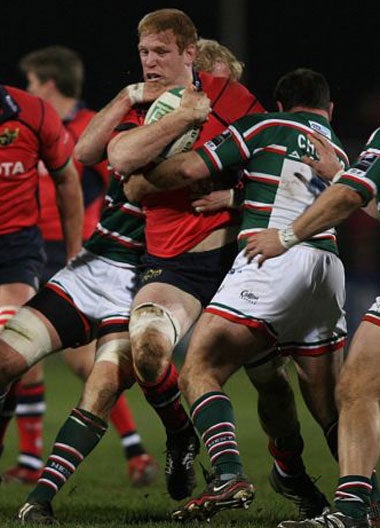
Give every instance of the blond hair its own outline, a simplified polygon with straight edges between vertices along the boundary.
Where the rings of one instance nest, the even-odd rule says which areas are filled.
[[[164,31],[171,30],[175,37],[180,53],[182,53],[188,45],[196,43],[198,37],[196,28],[190,17],[180,10],[172,8],[167,8],[165,9],[160,9],[146,14],[140,21],[137,29],[139,38],[141,38],[142,33],[159,33]]]
[[[197,51],[195,65],[198,70],[202,70],[208,72],[212,72],[217,61],[222,62],[227,65],[231,73],[231,79],[238,81],[241,77],[243,72],[244,63],[238,60],[232,52],[226,47],[220,44],[217,40],[200,38],[197,42]]]

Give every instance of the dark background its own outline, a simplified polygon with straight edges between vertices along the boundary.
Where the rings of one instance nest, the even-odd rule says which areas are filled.
[[[122,87],[141,78],[136,47],[137,43],[136,28],[139,19],[148,12],[163,7],[174,7],[185,10],[194,21],[200,36],[217,39],[229,47],[246,65],[243,81],[259,98],[268,110],[276,110],[272,95],[276,81],[283,73],[300,66],[313,68],[323,73],[329,81],[335,108],[333,124],[352,160],[356,157],[371,132],[380,125],[380,7],[378,2],[331,2],[300,2],[237,0],[213,2],[199,1],[129,1],[109,0],[102,3],[88,0],[66,0],[46,2],[27,0],[16,0],[2,4],[0,34],[0,63],[1,81],[23,87],[25,82],[16,65],[22,55],[34,49],[54,44],[67,45],[81,54],[86,67],[86,78],[83,96],[89,106],[97,110],[111,99]],[[340,228],[340,247],[348,272],[348,291],[354,320],[367,308],[374,295],[380,261],[379,226],[362,213],[358,213]]]
[[[54,44],[62,44],[72,47],[80,53],[86,65],[87,76],[83,95],[90,106],[97,109],[107,102],[124,85],[139,78],[140,71],[136,49],[136,27],[139,20],[145,13],[161,7],[174,7],[185,10],[194,20],[200,36],[214,38],[229,46],[246,65],[244,80],[270,111],[275,109],[272,93],[276,80],[285,72],[299,66],[311,67],[324,73],[331,85],[332,97],[336,104],[334,124],[338,133],[349,141],[359,138],[361,142],[380,121],[380,79],[379,54],[380,7],[378,2],[351,2],[351,6],[343,2],[299,2],[240,0],[209,2],[200,0],[196,2],[151,0],[109,0],[104,2],[84,0],[66,0],[46,2],[27,0],[16,0],[3,3],[1,13],[1,32],[0,70],[2,81],[22,85],[24,81],[16,67],[20,57],[33,49]]]

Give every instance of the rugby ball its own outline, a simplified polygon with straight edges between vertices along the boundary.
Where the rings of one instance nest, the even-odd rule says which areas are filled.
[[[151,105],[145,117],[144,124],[150,124],[156,122],[164,116],[176,109],[180,106],[182,95],[184,91],[184,87],[178,87],[167,91],[160,95]],[[191,127],[176,139],[167,145],[154,162],[158,163],[178,153],[185,152],[191,149],[198,137],[200,132],[200,128],[196,126]]]

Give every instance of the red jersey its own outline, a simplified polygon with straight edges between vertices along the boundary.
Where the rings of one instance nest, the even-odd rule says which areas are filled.
[[[53,172],[63,168],[69,160],[73,149],[73,143],[56,112],[51,105],[24,91],[16,88],[0,85],[0,235],[14,232],[22,228],[36,225],[39,217],[38,190],[38,179],[37,164],[42,159],[49,171]]]
[[[91,167],[86,167],[75,159],[75,164],[81,179],[84,199],[85,211],[83,230],[83,239],[87,240],[94,231],[100,216],[101,211],[104,204],[104,196],[109,180],[109,173],[106,160]],[[63,241],[63,236],[62,229],[58,210],[55,198],[55,187],[53,181],[44,165],[40,163],[38,169],[40,177],[40,204],[41,208],[40,217],[38,224],[41,230],[44,239],[50,241]],[[95,113],[94,111],[83,107],[79,103],[68,116],[63,119],[63,123],[68,131],[75,144],[78,141],[79,137]]]
[[[146,226],[145,231],[147,251],[151,255],[164,258],[171,258],[188,251],[202,241],[212,232],[219,228],[240,222],[234,212],[230,210],[223,210],[219,212],[205,214],[196,212],[192,206],[191,189],[186,188],[149,195],[142,200],[143,210],[146,216]],[[200,72],[199,76],[203,90],[210,99],[212,110],[207,121],[203,125],[198,139],[194,148],[220,133],[237,119],[249,113],[266,112],[257,98],[240,83],[224,78],[216,77],[204,72]],[[132,121],[135,115],[135,124],[143,124],[138,121],[139,113],[131,111],[126,117],[126,122]]]

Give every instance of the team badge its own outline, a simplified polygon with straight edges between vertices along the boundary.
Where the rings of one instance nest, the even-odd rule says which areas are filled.
[[[147,282],[155,279],[161,275],[163,271],[162,269],[149,269],[142,275],[141,280],[143,282]]]
[[[7,127],[0,134],[0,145],[1,147],[5,147],[13,143],[18,139],[19,133],[19,127],[14,130],[12,130]]]

